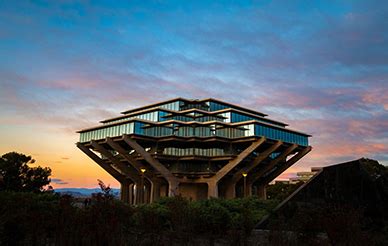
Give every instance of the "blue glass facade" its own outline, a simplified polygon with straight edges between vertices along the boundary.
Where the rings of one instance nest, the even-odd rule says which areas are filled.
[[[210,102],[208,103],[209,107],[209,110],[212,111],[216,111],[229,108],[229,107],[223,104],[218,103],[214,102]]]
[[[156,110],[154,111],[153,111],[141,114],[131,114],[130,116],[124,117],[106,122],[103,123],[105,124],[109,124],[127,121],[133,119],[138,119],[150,121],[158,122],[167,120],[168,118],[164,117],[169,114],[169,112],[160,110]]]
[[[184,102],[179,100],[177,101],[165,104],[160,105],[159,107],[161,108],[170,110],[177,111],[181,110],[181,108],[184,103]]]
[[[140,121],[135,121],[133,122],[85,132],[81,132],[80,142],[87,142],[91,140],[103,139],[106,137],[114,137],[126,134],[133,134],[156,137],[172,136],[191,137],[208,137],[215,136],[227,138],[237,138],[253,136],[264,136],[269,139],[278,140],[289,143],[294,143],[303,146],[308,146],[308,137],[304,135],[264,125],[258,124],[253,124],[243,125],[237,128],[233,127],[227,127],[223,126],[219,129],[220,125],[196,126],[189,126],[177,124],[172,124],[172,126],[147,126],[150,124]],[[252,131],[252,127],[254,127],[254,131]]]
[[[265,136],[270,139],[278,140],[289,143],[293,143],[304,146],[308,146],[308,137],[304,135],[293,132],[287,131],[269,126],[256,124],[255,127],[255,135],[258,136]]]
[[[264,136],[269,139],[282,141],[288,143],[295,143],[302,146],[308,146],[308,135],[290,130],[281,125],[271,124],[270,121],[265,121],[262,116],[255,117],[236,112],[229,106],[216,102],[211,102],[199,103],[196,101],[189,103],[180,100],[160,105],[153,110],[147,110],[150,112],[136,114],[136,112],[132,112],[127,117],[106,121],[104,125],[97,129],[85,130],[80,132],[80,142],[87,142],[91,140],[103,139],[107,137],[116,137],[125,134],[134,134],[155,137],[173,136],[190,137],[210,137],[214,136],[226,138],[236,138],[256,136]],[[190,109],[190,107],[200,107],[200,110],[206,109],[212,111],[224,110],[218,114],[207,114],[201,111],[176,114],[175,112]],[[158,125],[157,122],[172,121],[172,123],[167,125]],[[202,123],[210,122],[204,125],[198,124],[190,124],[195,122]],[[248,124],[238,124],[246,121]],[[184,122],[191,122],[186,126]],[[229,113],[226,109],[230,109]]]

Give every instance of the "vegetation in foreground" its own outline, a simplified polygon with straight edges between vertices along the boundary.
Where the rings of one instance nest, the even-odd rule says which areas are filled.
[[[213,242],[216,237],[222,236],[235,241],[247,236],[259,220],[276,206],[277,201],[263,201],[254,197],[234,200],[213,199],[201,201],[191,202],[181,197],[169,198],[164,198],[152,204],[146,204],[134,207],[114,199],[110,189],[100,182],[102,192],[94,195],[90,203],[82,204],[71,196],[55,194],[50,187],[45,189],[50,182],[51,169],[38,166],[34,168],[34,160],[29,156],[15,152],[11,152],[0,156],[0,245],[146,245],[158,245],[172,240],[180,244],[187,244],[199,236]]]
[[[19,192],[0,192],[0,241],[2,245],[140,245],[158,245],[167,240],[178,240],[185,244],[201,235],[211,240],[218,236],[222,235],[233,240],[239,240],[250,232],[256,223],[277,204],[273,201],[264,201],[254,198],[229,200],[213,199],[195,202],[191,202],[181,197],[169,198],[164,198],[152,204],[146,204],[136,207],[130,206],[114,199],[110,193],[101,193],[94,195],[89,206],[77,205],[72,197],[46,193],[38,194]]]
[[[248,245],[248,238],[257,222],[272,211],[277,204],[301,185],[276,184],[268,187],[268,195],[272,200],[263,201],[254,197],[233,200],[213,199],[193,202],[181,197],[164,198],[152,204],[146,204],[134,207],[114,199],[110,189],[100,182],[102,192],[94,195],[90,202],[84,204],[70,196],[56,194],[50,189],[43,189],[49,184],[50,168],[30,167],[33,162],[32,158],[15,152],[11,152],[0,157],[0,245],[201,245],[215,245],[216,240],[223,239],[223,245]],[[371,222],[371,218],[362,208],[346,207],[342,202],[321,207],[312,206],[302,208],[292,216],[285,218],[281,217],[270,223],[267,238],[262,241],[274,245],[328,245],[330,241],[334,245],[362,245],[368,243],[372,245],[386,245],[388,228],[385,213],[380,213],[381,219]],[[373,165],[366,168],[383,192],[385,199],[387,192],[388,168],[380,165]],[[256,241],[251,245],[257,245]]]

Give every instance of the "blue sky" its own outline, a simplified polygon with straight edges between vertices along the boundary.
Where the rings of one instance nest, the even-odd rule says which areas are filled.
[[[70,167],[81,166],[80,172],[93,166],[73,147],[78,137],[75,131],[95,124],[100,120],[113,116],[126,109],[176,97],[201,98],[212,97],[238,104],[266,113],[272,118],[288,122],[292,128],[313,134],[311,141],[314,150],[295,167],[289,173],[315,166],[320,166],[366,156],[388,165],[388,4],[383,1],[133,1],[115,1],[0,1],[0,134],[5,139],[0,146],[2,152],[16,150],[35,155],[53,168],[56,178],[73,185],[78,183],[72,182],[64,163]],[[22,143],[21,136],[28,136]],[[86,175],[79,173],[80,180]],[[51,147],[53,141],[58,143]]]

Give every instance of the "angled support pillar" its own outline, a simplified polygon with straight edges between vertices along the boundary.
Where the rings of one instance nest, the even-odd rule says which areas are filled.
[[[107,150],[101,145],[96,142],[97,141],[92,140],[91,143],[92,146],[96,149],[103,155],[112,162],[115,167],[124,175],[129,177],[133,182],[137,183],[140,181],[140,177],[130,168],[123,163],[116,157]]]
[[[169,185],[168,196],[174,196],[178,194],[178,190],[179,182],[177,178],[162,164],[156,159],[151,156],[151,154],[144,150],[145,149],[141,146],[134,140],[130,138],[126,135],[124,135],[123,138],[124,141],[140,155],[156,170],[165,178]]]
[[[125,202],[130,203],[131,201],[129,187],[132,181],[129,179],[124,175],[119,172],[109,164],[105,162],[106,161],[102,159],[94,153],[91,150],[80,143],[77,143],[76,146],[94,161],[112,176],[118,181],[120,182],[121,186],[121,200]]]
[[[76,146],[94,161],[107,172],[117,180],[121,183],[126,181],[126,177],[120,173],[114,168],[94,153],[88,148],[83,145],[84,144],[78,143],[77,142]]]
[[[253,160],[252,164],[242,169],[235,173],[229,182],[226,188],[226,192],[227,198],[235,198],[236,196],[236,185],[239,180],[243,177],[243,173],[247,173],[249,176],[249,172],[255,168],[257,166],[264,160],[272,153],[282,145],[282,141],[277,141],[267,149],[263,152],[258,154],[258,156]],[[249,188],[246,194],[250,195]]]
[[[274,179],[298,161],[312,150],[312,146],[308,146],[306,147],[288,160],[285,164],[274,171],[264,178],[264,180],[259,184],[265,184],[265,185],[272,181]]]
[[[283,152],[264,167],[257,172],[250,176],[248,176],[248,183],[250,186],[266,173],[273,168],[281,161],[285,160],[290,153],[296,149],[298,145],[294,144],[293,144],[284,151]]]
[[[261,144],[265,142],[265,137],[261,137],[261,138],[254,142],[237,156],[237,157],[230,161],[217,172],[213,177],[217,182],[227,174],[234,168],[239,164],[250,154],[256,150]]]
[[[244,160],[247,156],[253,152],[261,145],[265,142],[265,137],[261,137],[256,141],[254,142],[237,156],[237,157],[232,160],[231,160],[224,166],[212,177],[211,177],[209,182],[208,183],[208,198],[213,197],[218,197],[218,182],[234,168]]]
[[[111,138],[107,137],[106,140],[107,144],[120,154],[128,163],[140,173],[141,172],[140,170],[142,167],[141,163],[138,162],[133,156],[129,155],[129,153],[117,143],[114,142]]]
[[[91,140],[91,145],[98,151],[112,162],[117,169],[119,169],[122,174],[126,176],[130,179],[135,183],[137,184],[138,188],[141,181],[141,180],[138,174],[136,174],[134,170],[131,169],[123,163],[116,157],[114,156],[107,150],[101,145],[97,143],[98,142]],[[126,186],[126,184],[121,182],[121,186]],[[136,195],[140,198],[143,193],[139,193],[141,194]],[[137,192],[142,192],[142,190],[138,189],[137,188]]]
[[[248,173],[256,167],[264,160],[269,157],[270,153],[271,154],[283,144],[283,142],[279,141],[275,142],[275,143],[262,153],[259,153],[257,157],[253,160],[252,164],[242,169],[234,174],[232,179],[236,181],[240,180],[243,176],[241,175],[244,173]]]
[[[140,163],[132,156],[122,147],[117,143],[112,140],[111,138],[107,137],[106,140],[107,144],[120,154],[134,169],[136,169],[139,174],[140,175],[144,175],[144,176],[149,182],[152,190],[153,185],[154,187],[155,178],[152,171],[148,170],[144,173],[141,172],[141,168],[143,168],[142,164]],[[154,196],[153,192],[149,192],[149,196],[148,200],[151,202],[154,201]]]

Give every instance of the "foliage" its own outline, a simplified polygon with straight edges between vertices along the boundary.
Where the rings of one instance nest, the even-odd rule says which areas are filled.
[[[10,243],[19,244],[50,245],[136,245],[143,244],[157,245],[167,238],[174,240],[180,240],[178,244],[194,240],[200,236],[206,238],[213,238],[219,236],[237,235],[253,227],[261,217],[269,212],[276,204],[253,198],[231,200],[215,199],[191,202],[182,197],[164,198],[155,203],[136,206],[131,206],[105,196],[103,194],[92,196],[90,205],[86,206],[81,202],[67,195],[61,196],[49,193],[35,194],[31,193],[2,191],[0,195],[0,242],[6,245]]]
[[[282,245],[286,244],[297,245],[303,244],[308,245],[365,245],[369,243],[372,245],[386,245],[387,239],[384,231],[381,227],[378,231],[374,231],[369,227],[365,226],[369,219],[365,215],[363,209],[343,204],[328,204],[317,206],[308,206],[301,204],[297,205],[293,204],[290,206],[298,206],[298,209],[295,208],[293,213],[283,214],[277,214],[270,223],[269,228],[270,232],[270,243],[273,245]],[[325,235],[326,241],[322,244],[322,235]],[[289,234],[283,233],[284,231],[293,232]]]
[[[104,182],[98,179],[98,184],[101,190],[101,192],[94,194],[93,195],[94,199],[100,200],[103,201],[110,201],[114,199],[114,196],[113,191],[110,187],[109,185],[105,185]]]
[[[9,243],[15,245],[23,241],[28,241],[32,244],[38,240],[38,237],[49,238],[50,236],[50,229],[55,226],[55,214],[58,208],[55,204],[59,197],[52,194],[43,193],[38,195],[32,193],[16,192],[0,192],[0,241],[5,244]]]
[[[287,198],[289,196],[295,191],[302,185],[305,183],[301,182],[301,181],[295,184],[289,184],[280,182],[276,182],[275,184],[267,186],[267,197],[268,199],[283,200]]]
[[[231,214],[225,206],[223,206],[221,202],[217,199],[211,199],[195,202],[194,202],[192,207],[193,211],[193,218],[195,229],[200,233],[220,234],[221,233],[227,231],[230,225],[231,219]]]
[[[207,239],[210,244],[214,244],[214,238],[224,238],[231,245],[238,245],[245,241],[251,231],[260,219],[271,212],[278,202],[273,200],[264,201],[254,197],[230,200],[220,199],[214,199],[199,201],[189,201],[183,197],[163,198],[154,203],[135,206],[128,205],[100,194],[92,197],[90,205],[84,207],[82,202],[67,195],[61,196],[49,193],[31,193],[2,191],[0,195],[0,245],[154,245],[193,245],[207,243],[197,238]],[[283,231],[293,227],[296,245],[301,243],[317,245],[317,227],[323,228],[333,245],[341,245],[346,241],[365,243],[372,236],[378,240],[387,242],[385,233],[369,231],[366,234],[362,224],[362,211],[339,206],[323,208],[307,207],[286,220],[278,219],[270,234],[270,242],[275,245],[283,245],[290,241],[290,237],[281,238],[287,236]],[[384,224],[381,231],[386,232],[388,227]]]
[[[363,167],[372,178],[375,179],[381,178],[388,179],[388,167],[380,164],[376,161],[370,160],[363,162]]]
[[[38,192],[42,191],[44,186],[49,184],[50,182],[49,176],[51,175],[51,169],[47,167],[30,167],[29,164],[33,164],[35,161],[29,156],[22,154],[14,152],[9,153],[5,154],[0,157],[0,176],[2,176],[2,180],[0,183],[0,190],[14,191],[33,192]]]

